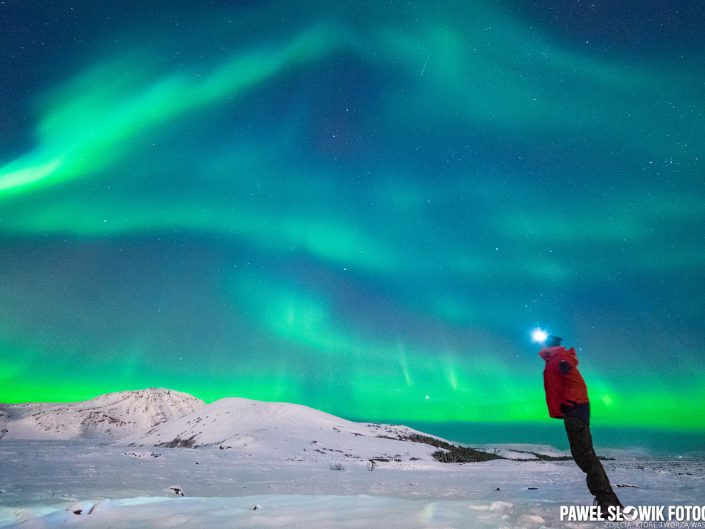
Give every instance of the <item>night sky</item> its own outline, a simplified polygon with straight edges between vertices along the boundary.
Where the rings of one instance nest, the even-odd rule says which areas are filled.
[[[543,363],[529,335],[539,325],[577,349],[596,421],[607,426],[705,430],[705,175],[703,169],[705,138],[705,7],[701,2],[479,1],[458,2],[362,1],[121,2],[4,0],[0,10],[0,402],[80,400],[106,392],[158,386],[189,392],[208,401],[228,396],[297,402],[354,419],[441,423],[478,421],[501,424],[548,423],[542,384]]]

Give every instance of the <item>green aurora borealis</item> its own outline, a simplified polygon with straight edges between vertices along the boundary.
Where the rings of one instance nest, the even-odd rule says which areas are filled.
[[[393,421],[547,423],[540,361],[528,333],[539,324],[576,346],[592,400],[594,420],[607,425],[705,431],[705,182],[702,157],[705,144],[705,50],[700,33],[705,14],[699,3],[644,4],[636,14],[617,2],[250,2],[118,2],[120,7],[80,1],[72,4],[10,1],[2,7],[0,133],[0,402],[81,400],[104,392],[158,386],[189,392],[206,400],[232,396],[298,402],[346,417]]]

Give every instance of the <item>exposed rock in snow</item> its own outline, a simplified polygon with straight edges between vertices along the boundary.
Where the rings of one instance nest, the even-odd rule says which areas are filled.
[[[160,453],[151,452],[145,451],[139,451],[137,452],[133,451],[129,451],[124,453],[126,456],[138,459],[142,459],[157,458],[163,455]]]

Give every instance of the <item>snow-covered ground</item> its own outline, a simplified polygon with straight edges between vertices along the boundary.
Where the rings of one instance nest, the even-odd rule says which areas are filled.
[[[87,439],[57,440],[0,440],[0,527],[42,528],[47,527],[125,528],[160,527],[221,528],[225,527],[326,529],[333,528],[381,528],[562,527],[595,527],[595,523],[569,524],[559,521],[559,505],[592,503],[582,474],[572,461],[531,460],[529,452],[562,454],[549,446],[509,445],[486,447],[490,451],[523,461],[501,459],[479,463],[453,464],[437,462],[431,455],[437,448],[403,439],[414,432],[404,427],[350,422],[303,406],[225,399],[152,427],[149,431],[135,430],[130,436],[110,443]],[[705,501],[705,461],[654,457],[622,451],[616,460],[603,463],[624,504],[629,505],[702,505]]]
[[[149,527],[230,527],[373,528],[562,527],[558,517],[560,504],[590,504],[591,498],[586,491],[582,474],[572,462],[518,461],[502,460],[458,465],[426,461],[381,462],[370,472],[367,462],[323,455],[317,460],[283,460],[215,448],[193,449],[176,448],[138,449],[115,445],[101,446],[87,442],[29,441],[5,441],[0,444],[0,526],[31,528],[67,526],[128,528]],[[624,504],[702,504],[705,497],[705,464],[701,461],[666,460],[605,461],[607,471],[617,488]],[[184,496],[177,496],[172,487],[183,491]],[[343,470],[330,469],[337,462]]]

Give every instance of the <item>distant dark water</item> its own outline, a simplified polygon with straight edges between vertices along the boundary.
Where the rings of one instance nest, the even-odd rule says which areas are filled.
[[[469,444],[508,443],[549,444],[559,449],[567,449],[568,445],[562,421],[557,420],[546,424],[507,424],[485,423],[442,423],[404,422],[409,427],[445,438],[456,442]],[[591,427],[594,444],[598,452],[600,448],[643,448],[653,452],[668,455],[697,452],[705,454],[705,432],[698,432],[608,427],[593,423]]]

